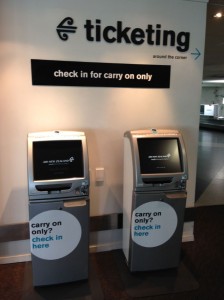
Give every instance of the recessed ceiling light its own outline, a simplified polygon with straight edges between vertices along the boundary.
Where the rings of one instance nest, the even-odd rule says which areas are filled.
[[[216,80],[203,80],[203,83],[224,83],[224,79],[218,79]]]
[[[218,12],[213,16],[216,18],[221,18],[223,16],[222,12]]]

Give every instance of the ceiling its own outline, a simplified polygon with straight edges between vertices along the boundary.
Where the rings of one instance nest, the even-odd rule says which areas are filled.
[[[207,16],[206,35],[205,46],[204,61],[204,65],[203,80],[207,80],[224,79],[224,0],[209,0],[207,8]],[[223,14],[223,18],[214,18],[214,15],[220,10]]]

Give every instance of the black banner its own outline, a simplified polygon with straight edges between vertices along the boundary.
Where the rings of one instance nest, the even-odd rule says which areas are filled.
[[[134,88],[170,88],[170,73],[171,67],[168,65],[156,65],[122,64],[104,63],[86,62],[64,61],[41,60],[31,59],[32,77],[32,84],[35,85],[60,86],[77,86],[100,87],[111,87]]]

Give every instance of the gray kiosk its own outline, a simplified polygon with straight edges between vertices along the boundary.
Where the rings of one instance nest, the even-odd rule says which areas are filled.
[[[147,129],[126,132],[124,136],[124,177],[123,200],[123,250],[130,272],[147,271],[163,269],[174,268],[179,265],[186,199],[187,195],[186,190],[186,182],[188,175],[186,154],[183,140],[180,132],[176,130]]]
[[[54,131],[48,132],[29,133],[28,137],[28,173],[29,207],[30,242],[31,248],[33,279],[33,285],[38,286],[58,284],[81,280],[88,278],[89,235],[89,177],[88,158],[86,137],[83,132],[68,131]]]

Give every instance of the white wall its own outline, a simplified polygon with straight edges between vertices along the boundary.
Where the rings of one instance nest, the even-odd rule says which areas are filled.
[[[189,165],[189,174],[187,206],[194,206],[199,116],[199,107],[201,96],[201,87],[205,25],[206,3],[176,0],[169,1],[155,0],[90,0],[56,0],[52,1],[46,0],[2,0],[0,6],[0,59],[1,63],[0,82],[0,189],[0,224],[9,224],[28,221],[27,168],[27,158],[26,145],[28,132],[59,129],[64,130],[82,130],[86,132],[89,149],[91,176],[91,215],[100,215],[122,212],[123,146],[123,134],[126,130],[150,127],[180,129],[183,134],[187,149]],[[146,89],[32,86],[31,77],[30,59],[40,59],[139,64],[171,64],[171,89]],[[56,33],[56,27],[62,19],[68,16],[74,17],[76,24],[81,24],[87,19],[101,19],[106,25],[114,23],[119,20],[124,21],[128,26],[145,28],[146,24],[162,24],[164,28],[173,29],[177,31],[187,31],[191,32],[190,49],[185,53],[178,53],[175,47],[166,47],[150,46],[146,44],[140,46],[121,44],[91,43],[83,40],[80,31],[66,42],[61,42]],[[103,185],[97,187],[94,176],[96,167],[105,167],[105,180]],[[185,55],[187,59],[154,59],[153,54]],[[191,53],[197,48],[202,54],[196,61]]]

